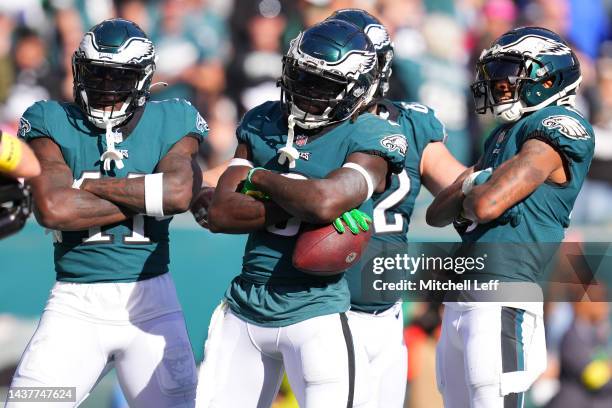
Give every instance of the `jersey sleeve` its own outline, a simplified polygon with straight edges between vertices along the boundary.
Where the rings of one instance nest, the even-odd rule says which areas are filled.
[[[52,137],[47,127],[45,120],[45,111],[43,102],[39,101],[30,106],[24,113],[20,120],[19,125],[18,136],[28,141],[42,137]]]
[[[377,155],[388,161],[392,172],[399,173],[403,170],[408,146],[407,140],[401,131],[401,127],[393,125],[387,121],[372,114],[367,113],[361,115],[352,134],[348,151],[347,156],[355,152],[359,152]]]
[[[447,133],[444,125],[436,116],[434,111],[430,109],[426,115],[423,122],[422,126],[424,143],[425,145],[432,142],[441,142],[445,143],[447,138]]]
[[[186,101],[184,101],[185,113],[185,131],[183,135],[190,135],[195,136],[201,143],[208,135],[209,131],[209,127],[205,119],[201,115],[198,110]]]
[[[444,125],[436,116],[434,111],[430,108],[419,103],[395,102],[396,106],[401,110],[400,121],[406,121],[401,124],[409,131],[412,130],[414,137],[414,142],[420,157],[427,144],[434,142],[439,142],[446,143],[447,133]],[[408,126],[405,125],[408,121]]]
[[[552,109],[547,109],[534,114],[527,124],[523,132],[523,143],[530,139],[539,139],[549,144],[571,161],[580,162],[588,160],[592,157],[594,149],[594,131],[588,122],[580,115],[574,111],[563,107],[552,107]]]

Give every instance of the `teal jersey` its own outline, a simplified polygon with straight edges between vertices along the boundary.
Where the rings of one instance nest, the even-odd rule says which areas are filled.
[[[405,167],[401,173],[392,175],[390,186],[382,193],[372,195],[374,234],[362,263],[356,265],[347,272],[346,276],[351,294],[351,308],[356,310],[370,312],[378,311],[390,307],[393,303],[382,301],[378,302],[368,301],[362,297],[361,283],[362,273],[372,273],[366,269],[364,263],[385,249],[391,250],[400,250],[407,245],[407,234],[416,199],[421,189],[421,179],[420,166],[424,149],[430,142],[445,142],[446,134],[444,126],[436,117],[433,110],[421,104],[396,101],[383,101],[379,107],[379,116],[387,120],[405,136],[408,146],[405,158]]]
[[[273,226],[250,234],[245,248],[242,273],[232,281],[225,295],[233,312],[245,320],[262,326],[281,327],[321,315],[343,312],[348,309],[350,300],[347,285],[341,274],[325,278],[308,275],[294,268],[291,260],[300,225],[299,219],[291,219],[283,225]],[[304,178],[325,178],[332,170],[342,167],[351,153],[362,152],[380,155],[388,161],[393,172],[401,172],[404,166],[406,143],[404,136],[399,134],[397,127],[375,115],[364,113],[353,121],[349,120],[329,126],[318,132],[301,133],[301,129],[296,127],[295,146],[301,155],[294,168],[289,170],[287,163],[279,165],[277,150],[285,145],[287,138],[287,120],[279,102],[267,102],[247,112],[237,130],[238,141],[248,146],[253,165],[274,171]],[[367,200],[360,208],[367,213],[372,214],[371,200]]]
[[[496,127],[485,143],[485,149],[482,159],[482,168],[496,168],[516,155],[527,140],[536,139],[546,142],[561,154],[569,173],[569,180],[563,185],[547,182],[540,185],[535,191],[522,201],[523,209],[523,220],[516,228],[508,224],[503,225],[495,221],[477,226],[469,232],[462,234],[462,240],[467,243],[560,243],[564,237],[565,229],[570,225],[570,216],[574,203],[589,169],[594,150],[594,132],[591,126],[580,113],[571,108],[563,106],[549,106],[526,116],[514,123]],[[507,255],[497,259],[505,265],[498,268],[487,268],[500,276],[486,276],[507,281],[536,281],[543,262],[541,254],[533,253],[525,245],[513,248],[526,248],[523,255],[509,250]]]
[[[76,104],[51,101],[40,101],[28,108],[21,120],[20,134],[28,141],[42,137],[49,137],[58,145],[75,181],[87,178],[113,177],[120,178],[141,176],[155,172],[156,166],[177,141],[188,135],[201,140],[208,134],[208,126],[198,112],[186,101],[177,99],[158,102],[147,102],[143,108],[137,110],[126,125],[114,131],[122,135],[122,141],[115,144],[115,148],[124,154],[123,169],[112,168],[109,172],[104,172],[100,157],[106,149],[105,130],[94,127]],[[57,279],[61,281],[86,283],[99,282],[127,282],[147,279],[167,272],[169,261],[169,238],[168,229],[171,219],[138,215],[121,223],[94,228],[83,231],[55,232],[54,256]]]

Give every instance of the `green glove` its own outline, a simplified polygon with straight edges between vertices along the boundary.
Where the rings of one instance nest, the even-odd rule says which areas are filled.
[[[250,170],[247,175],[246,179],[242,181],[242,188],[240,192],[243,194],[248,195],[261,200],[266,200],[270,199],[269,195],[258,190],[256,188],[251,181],[252,175],[255,171],[262,170],[268,171],[261,167],[255,167]]]
[[[337,231],[341,234],[345,232],[345,228],[342,222],[343,221],[346,223],[349,229],[353,234],[357,235],[360,231],[369,231],[369,225],[367,224],[372,222],[372,219],[365,213],[357,209],[354,209],[344,213],[339,217],[334,220],[333,225]]]

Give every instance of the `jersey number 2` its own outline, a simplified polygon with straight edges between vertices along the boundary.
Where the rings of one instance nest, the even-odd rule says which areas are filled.
[[[373,219],[375,231],[377,233],[401,233],[403,230],[403,223],[404,221],[402,215],[398,213],[393,214],[393,222],[387,222],[387,218],[385,212],[398,204],[409,194],[411,185],[409,177],[405,169],[397,175],[399,182],[398,188],[376,205],[373,211]]]

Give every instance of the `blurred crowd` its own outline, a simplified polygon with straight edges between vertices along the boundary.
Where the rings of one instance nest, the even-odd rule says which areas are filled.
[[[473,78],[474,64],[482,49],[507,30],[518,25],[540,25],[556,31],[569,41],[580,56],[584,78],[578,107],[596,125],[597,149],[591,172],[573,216],[576,222],[597,223],[612,221],[608,203],[612,198],[612,172],[608,171],[612,162],[612,53],[611,30],[612,0],[246,0],[1,0],[0,5],[0,127],[15,133],[22,112],[33,102],[40,99],[72,100],[72,54],[86,30],[103,19],[118,16],[136,21],[156,44],[159,57],[155,82],[165,82],[154,87],[153,99],[180,97],[193,102],[206,117],[212,130],[209,142],[202,147],[203,163],[211,167],[231,157],[235,144],[233,133],[237,122],[245,111],[266,100],[278,99],[280,92],[275,83],[281,72],[281,56],[299,31],[324,19],[338,8],[357,7],[365,9],[380,18],[387,27],[396,45],[390,98],[421,102],[433,108],[448,129],[450,150],[465,164],[474,162],[479,153],[483,138],[493,124],[489,117],[474,115],[469,87]]]
[[[583,80],[579,93],[578,108],[594,125],[597,138],[595,156],[590,173],[573,215],[573,222],[599,224],[612,222],[612,130],[612,0],[207,0],[0,0],[0,128],[16,134],[22,112],[37,99],[72,100],[72,55],[85,31],[103,19],[120,16],[138,23],[156,45],[159,58],[154,82],[166,82],[153,87],[153,99],[184,98],[195,104],[210,124],[210,139],[201,149],[202,164],[212,167],[230,158],[235,148],[234,128],[245,111],[267,100],[278,99],[281,94],[276,82],[281,72],[281,59],[290,42],[301,30],[322,20],[338,8],[359,7],[377,16],[387,27],[396,46],[390,98],[417,101],[431,107],[447,127],[449,149],[465,164],[472,164],[479,155],[483,139],[493,125],[491,115],[475,115],[469,87],[474,77],[474,63],[482,50],[501,34],[518,25],[538,25],[554,30],[567,40],[580,58]],[[609,321],[607,308],[561,306],[550,310],[553,367],[550,376],[558,387],[558,376],[567,387],[577,387],[589,395],[601,389],[610,396],[612,383],[596,373],[600,366],[589,366],[594,360],[610,363],[608,334],[602,327]],[[427,341],[436,335],[438,310],[430,308],[412,313],[416,318],[408,328],[412,375],[421,370],[429,370],[434,342]],[[554,393],[550,385],[543,380],[535,398],[542,406]],[[580,403],[562,405],[566,398],[557,398],[550,406],[587,406]],[[587,344],[593,352],[576,351],[580,344]],[[583,373],[583,367],[591,367],[588,375]],[[422,393],[433,399],[426,388]],[[427,407],[436,406],[430,398]],[[420,394],[416,387],[411,396]],[[411,406],[418,406],[418,396]]]
[[[165,82],[154,87],[153,99],[180,97],[192,101],[206,117],[212,130],[209,143],[202,147],[202,155],[210,167],[222,162],[233,154],[235,125],[244,112],[266,100],[279,98],[280,91],[275,82],[281,73],[281,56],[299,31],[324,19],[338,8],[357,7],[365,9],[381,19],[393,37],[396,54],[390,98],[417,101],[432,107],[448,129],[450,150],[465,164],[474,162],[479,153],[483,137],[493,124],[489,118],[474,115],[469,87],[473,77],[474,63],[482,50],[501,34],[518,25],[540,25],[556,31],[569,41],[580,57],[584,76],[579,107],[597,127],[597,151],[590,177],[574,215],[576,221],[597,223],[612,220],[606,204],[611,197],[612,172],[606,170],[612,162],[612,38],[610,27],[612,0],[232,0],[3,0],[0,5],[0,126],[15,132],[21,114],[29,104],[38,99],[72,100],[72,54],[86,30],[103,19],[118,16],[135,21],[145,30],[156,45],[159,57],[155,82]]]

